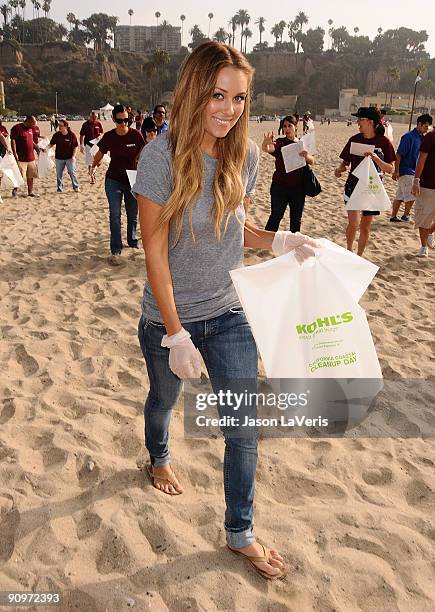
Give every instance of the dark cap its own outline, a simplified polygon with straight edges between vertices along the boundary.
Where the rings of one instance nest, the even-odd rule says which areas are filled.
[[[381,114],[376,108],[372,107],[360,107],[356,113],[352,113],[352,116],[359,118],[366,118],[374,121],[375,125],[380,123],[381,118]]]

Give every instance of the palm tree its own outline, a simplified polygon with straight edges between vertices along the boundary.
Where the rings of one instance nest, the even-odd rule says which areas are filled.
[[[357,35],[359,32],[359,27],[355,27],[354,30],[355,35]]]
[[[11,7],[7,4],[4,4],[0,6],[0,13],[2,14],[4,21],[4,25],[7,25],[8,21],[8,14],[12,12],[12,11]]]
[[[260,38],[260,46],[262,42],[262,34],[265,30],[265,26],[264,26],[266,19],[263,17],[259,17],[255,23],[258,27]]]
[[[213,18],[214,17],[213,13],[209,12],[211,13],[208,13],[209,24],[208,33],[208,38],[210,38],[211,21]]]
[[[229,20],[228,25],[231,27],[232,31],[232,45],[234,48],[235,40],[235,32],[239,23],[237,15],[235,15]]]
[[[241,27],[240,52],[241,51],[243,50],[243,39],[244,27],[248,25],[250,21],[250,17],[247,11],[243,9],[239,9],[239,10],[236,14],[237,20],[238,18],[238,23]]]
[[[70,24],[70,33],[72,29],[72,27],[75,24],[76,18],[75,14],[71,13],[68,13],[66,17],[67,22]]]
[[[389,82],[390,88],[390,109],[392,105],[393,89],[393,83],[399,81],[400,79],[400,69],[396,66],[391,66],[387,68],[387,74]],[[387,93],[385,99],[385,105],[387,101]]]
[[[133,14],[134,14],[134,10],[130,8],[128,11],[128,14],[130,18],[130,25],[131,27],[131,22]]]
[[[45,0],[42,6],[42,9],[46,18],[48,18],[51,6],[51,0]]]
[[[161,17],[161,13],[157,11],[156,13],[155,11],[155,15],[157,22],[157,27],[159,24],[159,18]]]
[[[295,38],[296,34],[299,29],[299,24],[294,20],[289,22],[288,27],[288,31],[290,42],[295,43]]]
[[[17,16],[18,12],[19,1],[17,0],[9,0],[9,2],[11,9],[15,9],[15,16]]]
[[[379,35],[381,35],[383,30],[382,27],[379,27],[378,30],[377,29]]]
[[[280,37],[280,27],[278,23],[271,28],[271,29],[270,33],[274,36],[275,40],[275,45],[277,45]]]
[[[228,35],[224,28],[222,26],[214,35],[214,39],[219,42],[224,43],[226,42]]]
[[[303,25],[307,24],[308,23],[308,19],[307,15],[303,12],[302,11],[298,13],[295,19],[295,21],[299,26],[299,28],[302,34]]]
[[[252,32],[249,28],[245,28],[243,36],[244,36],[245,40],[244,52],[246,55],[247,44],[247,40],[253,36]]]
[[[168,38],[167,33],[170,26],[169,22],[167,20],[163,20],[162,23],[159,28],[162,35],[163,47],[167,52],[168,41]]]
[[[284,20],[281,20],[278,24],[280,32],[280,42],[282,42],[283,35],[287,24],[286,23]]]
[[[186,18],[186,17],[183,13],[181,16],[180,14],[181,28],[181,42],[183,42],[183,30],[184,22]]]

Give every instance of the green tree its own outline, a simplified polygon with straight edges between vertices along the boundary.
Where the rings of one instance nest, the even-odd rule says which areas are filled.
[[[396,66],[389,66],[387,69],[388,83],[390,91],[390,108],[392,107],[392,103],[393,91],[394,83],[396,83],[401,80],[400,79],[400,69]],[[387,101],[387,94],[386,92],[385,105]]]
[[[89,40],[94,42],[94,52],[102,51],[108,47],[108,41],[113,34],[119,17],[111,16],[101,13],[95,13],[81,22],[86,29]]]
[[[132,17],[134,14],[134,10],[130,8],[128,11],[128,13],[130,20],[130,25],[131,27]]]
[[[345,26],[341,26],[338,28],[333,29],[331,35],[333,43],[333,49],[338,53],[342,53],[349,41],[350,36]]]
[[[188,45],[192,50],[194,49],[203,43],[207,40],[204,33],[201,30],[198,25],[195,24],[191,29],[189,33],[192,39],[192,40]]]
[[[0,12],[3,17],[4,22],[4,26],[8,24],[8,15],[12,13],[12,9],[8,4],[4,4],[0,6]]]
[[[208,29],[208,38],[210,38],[211,22],[214,16],[214,14],[210,12],[211,13],[208,13],[209,24]]]
[[[302,38],[301,42],[304,53],[309,55],[322,53],[324,44],[324,39],[325,31],[320,27],[313,29],[308,29],[306,33],[302,34]]]
[[[186,18],[187,17],[183,14],[180,15],[181,27],[181,40],[183,43],[183,38],[184,22]]]
[[[265,29],[265,25],[266,19],[263,17],[259,17],[256,21],[255,23],[258,27],[260,39],[259,42],[260,46],[262,43],[262,34],[264,33]]]
[[[222,27],[217,31],[215,32],[214,36],[214,40],[219,41],[217,42],[225,43],[227,40],[227,35],[228,37],[226,30]]]
[[[281,30],[279,24],[280,23],[276,23],[271,29],[270,32],[275,39],[275,46],[277,46],[279,39],[281,35]]]
[[[237,27],[239,24],[237,15],[235,15],[229,20],[228,24],[231,28],[232,32],[232,41],[231,43],[234,48],[235,42],[235,34]]]
[[[51,6],[51,0],[45,0],[42,5],[42,9],[46,18],[48,18],[50,12]]]
[[[247,42],[248,38],[252,38],[253,34],[251,30],[249,28],[245,28],[243,36],[244,36],[245,40],[244,48],[244,52],[246,55],[247,46]]]
[[[244,28],[248,25],[250,21],[250,17],[247,11],[243,9],[239,9],[239,10],[236,14],[237,19],[238,23],[241,27],[240,49],[241,52],[243,49],[243,42]]]

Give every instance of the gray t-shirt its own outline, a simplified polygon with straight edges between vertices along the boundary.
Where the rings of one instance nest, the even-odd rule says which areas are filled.
[[[185,214],[181,236],[175,245],[175,223],[171,223],[169,234],[169,266],[172,278],[175,302],[180,321],[184,323],[211,319],[224,313],[231,308],[240,305],[228,271],[243,266],[243,250],[245,211],[242,202],[228,223],[226,233],[222,235],[220,241],[215,237],[212,210],[214,200],[213,191],[213,181],[217,164],[217,159],[203,153],[204,170],[202,191],[192,211],[192,222],[195,240],[192,236],[187,213]],[[136,181],[132,191],[145,197],[162,206],[166,204],[173,190],[170,147],[167,135],[163,134],[147,145],[142,151],[138,164]],[[258,170],[259,152],[257,145],[249,140],[249,149],[243,172],[246,197],[254,193]],[[162,322],[161,316],[147,281],[144,288],[142,308],[143,315],[150,320]]]

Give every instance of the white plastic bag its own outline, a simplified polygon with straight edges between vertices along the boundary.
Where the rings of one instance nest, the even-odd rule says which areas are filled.
[[[260,264],[231,271],[230,273],[262,358],[268,378],[383,378],[365,314],[358,301],[377,271],[377,266],[325,239],[320,239],[321,248],[316,249],[316,257],[308,260],[300,267],[292,252]]]
[[[345,206],[346,210],[353,210],[386,211],[391,209],[391,203],[381,179],[371,158],[368,155],[355,169],[352,174],[358,178],[358,182]]]
[[[24,185],[24,181],[16,161],[14,155],[10,153],[6,153],[4,157],[0,159],[0,169],[3,174],[3,176],[10,184],[14,188],[20,187]]]
[[[385,135],[390,141],[393,145],[394,141],[393,128],[391,124],[391,123],[388,122],[385,127]]]
[[[38,178],[43,178],[47,177],[54,166],[54,162],[51,158],[48,151],[40,151],[38,158],[37,164],[38,170]]]

